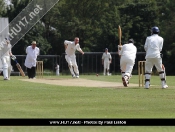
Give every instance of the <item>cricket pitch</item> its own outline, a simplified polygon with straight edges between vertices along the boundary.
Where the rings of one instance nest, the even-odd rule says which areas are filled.
[[[54,85],[67,86],[72,86],[87,87],[91,87],[106,88],[128,88],[123,86],[122,81],[121,83],[117,82],[111,82],[99,81],[84,79],[79,78],[77,79],[72,79],[74,78],[68,79],[61,79],[55,78],[57,79],[42,78],[44,79],[21,79],[19,80],[26,81],[36,83],[41,83]],[[138,87],[138,84],[129,84],[129,87]]]

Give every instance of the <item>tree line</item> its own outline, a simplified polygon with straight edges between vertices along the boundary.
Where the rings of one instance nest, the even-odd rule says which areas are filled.
[[[174,23],[175,19],[175,1],[173,0],[105,0],[60,0],[29,32],[12,48],[13,54],[20,55],[25,55],[25,48],[34,40],[36,40],[41,50],[41,55],[51,54],[54,55],[60,55],[64,52],[64,48],[63,44],[64,40],[73,40],[76,35],[80,38],[80,44],[82,48],[85,52],[103,52],[105,48],[108,48],[110,52],[117,52],[117,46],[119,41],[118,36],[118,25],[120,25],[122,29],[122,44],[127,43],[128,38],[133,38],[136,46],[139,52],[144,52],[144,44],[147,36],[151,35],[150,27],[157,26],[160,28],[160,34],[158,34],[164,38],[164,45],[162,53],[164,54],[163,63],[165,64],[167,73],[170,75],[174,75],[175,73],[174,64],[175,66],[175,41],[174,43],[175,30],[174,32],[175,27]],[[0,8],[0,13],[1,17],[9,17],[9,22],[13,20],[32,0],[11,0],[11,5],[5,5],[4,0],[0,0],[0,5],[4,8]],[[42,1],[47,3],[48,1]]]

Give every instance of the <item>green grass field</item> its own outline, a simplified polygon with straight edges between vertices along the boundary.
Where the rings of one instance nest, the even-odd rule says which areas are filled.
[[[148,90],[143,88],[136,87],[120,88],[98,88],[76,87],[74,86],[70,87],[53,85],[38,83],[25,82],[20,80],[23,77],[18,77],[12,76],[10,81],[4,81],[2,78],[0,81],[0,118],[175,118],[175,82],[173,76],[167,76],[167,83],[170,88],[162,89],[160,85],[160,80],[158,76],[152,76],[151,81],[151,85],[155,85]],[[59,127],[33,126],[29,127],[11,126],[7,127],[3,126],[4,127],[0,127],[0,132],[27,132],[31,131],[40,132],[72,131],[81,132],[87,131],[98,132],[110,131],[131,132],[137,132],[135,131],[144,132],[171,132],[175,131],[175,127],[161,127],[163,126],[155,127],[140,127],[136,126],[130,127],[122,127],[117,126],[105,127],[74,127],[76,126],[68,127]],[[81,75],[80,77],[85,79],[101,81],[116,82],[121,82],[121,75],[105,76],[101,76],[97,77],[94,75]],[[138,84],[138,76],[135,75],[131,78],[130,83]],[[71,78],[71,76],[46,76],[43,78]]]

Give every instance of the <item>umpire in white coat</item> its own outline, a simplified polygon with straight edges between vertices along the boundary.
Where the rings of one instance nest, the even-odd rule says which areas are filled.
[[[159,73],[159,74],[161,81],[162,88],[166,88],[169,86],[167,85],[166,84],[166,80],[164,68],[162,66],[162,60],[160,51],[161,53],[163,46],[163,41],[164,41],[162,37],[157,34],[160,32],[159,28],[155,26],[156,27],[152,27],[151,32],[152,30],[152,35],[146,38],[146,42],[145,43],[144,48],[146,52],[146,55],[145,60],[146,58],[145,67],[145,88],[147,88],[147,90],[150,86],[150,80],[153,66],[155,66],[157,70]]]
[[[68,66],[73,78],[79,78],[79,72],[77,64],[76,59],[75,51],[77,50],[83,55],[84,53],[80,47],[79,43],[79,39],[80,38],[76,37],[75,36],[74,41],[70,41],[66,40],[64,41],[65,51],[66,53],[65,58],[68,64]]]
[[[134,45],[134,41],[133,39],[129,39],[128,44],[124,44],[123,46],[119,46],[118,44],[118,52],[121,57],[120,60],[120,66],[122,77],[123,84],[126,88],[127,87],[129,83],[129,79],[131,78],[132,74],[133,67],[135,63],[135,61],[137,50],[136,46]]]
[[[37,56],[39,55],[40,51],[41,50],[37,47],[36,46],[36,41],[34,41],[31,43],[32,45],[27,47],[26,50],[27,55],[25,61],[25,65],[27,68],[27,74],[29,79],[35,79],[36,73],[36,66]]]

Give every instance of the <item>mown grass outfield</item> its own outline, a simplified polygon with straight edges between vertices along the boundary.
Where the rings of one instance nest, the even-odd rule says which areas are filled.
[[[84,87],[49,85],[51,84],[35,83],[21,81],[22,77],[18,77],[12,76],[10,81],[6,81],[0,80],[0,118],[175,118],[175,80],[174,76],[167,76],[167,83],[169,88],[165,89],[161,89],[160,84],[160,80],[158,76],[152,76],[151,81],[152,86],[149,90],[142,88],[137,87],[119,88],[90,88]],[[75,127],[77,126],[66,127],[48,126],[50,127],[42,126],[30,126],[25,127],[19,126],[11,126],[7,127],[3,126],[4,127],[0,127],[0,132],[58,132],[66,131],[70,132],[74,131],[79,132],[85,132],[89,131],[96,132],[114,131],[125,132],[137,132],[135,131],[144,132],[171,132],[175,131],[175,127],[165,127],[161,126],[157,127],[145,126],[137,127],[139,126],[128,127],[119,126],[101,127],[93,127],[89,126],[83,127]],[[85,79],[101,81],[117,82],[121,82],[121,75],[105,76],[101,76],[97,77],[94,75],[81,75],[80,77]],[[61,79],[71,78],[71,76],[46,76],[43,78],[63,78]],[[138,84],[138,76],[134,75],[130,81],[130,83]]]

